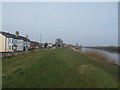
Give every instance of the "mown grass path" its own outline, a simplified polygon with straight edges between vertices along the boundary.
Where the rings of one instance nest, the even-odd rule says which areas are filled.
[[[98,62],[90,59],[90,58],[87,57],[68,48],[62,48],[60,49],[48,50],[36,52],[27,53],[22,55],[16,56],[9,58],[4,59],[2,60],[3,64],[3,75],[4,73],[3,80],[3,88],[10,88],[8,87],[17,88],[114,88],[118,87],[118,67],[114,65],[104,64]]]

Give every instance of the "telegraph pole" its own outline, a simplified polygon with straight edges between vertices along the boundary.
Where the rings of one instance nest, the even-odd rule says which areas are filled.
[[[40,33],[40,43],[39,41],[40,49],[41,47],[42,35]]]
[[[42,40],[42,35],[40,33],[40,45]]]

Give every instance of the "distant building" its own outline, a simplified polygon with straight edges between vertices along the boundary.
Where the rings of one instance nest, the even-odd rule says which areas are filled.
[[[35,50],[33,49],[38,49],[39,47],[39,42],[31,41],[30,42],[30,49]]]
[[[42,43],[40,44],[41,48],[52,48],[53,47],[53,43],[49,43],[45,42],[47,43]]]
[[[29,41],[28,37],[24,37],[19,35],[19,34],[18,30],[15,35],[13,34],[8,33],[0,31],[0,52],[8,52],[21,51],[25,51],[29,49],[30,47],[30,39]]]
[[[40,48],[44,48],[44,44],[46,43],[40,43]]]
[[[48,47],[47,45],[48,48],[52,48],[53,44],[52,43],[48,43]]]

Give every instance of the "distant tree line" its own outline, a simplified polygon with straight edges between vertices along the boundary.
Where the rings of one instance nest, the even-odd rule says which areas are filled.
[[[120,47],[114,46],[97,46],[95,47],[84,47],[86,48],[90,48],[97,49],[106,50],[114,52],[116,52],[120,53]]]

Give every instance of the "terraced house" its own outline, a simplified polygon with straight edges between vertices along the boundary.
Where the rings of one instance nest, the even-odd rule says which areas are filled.
[[[27,34],[26,37],[20,36],[18,30],[15,35],[13,34],[8,33],[6,32],[2,32],[1,30],[0,35],[0,52],[10,52],[21,51],[25,51],[29,49],[30,47],[30,39],[29,41]]]

